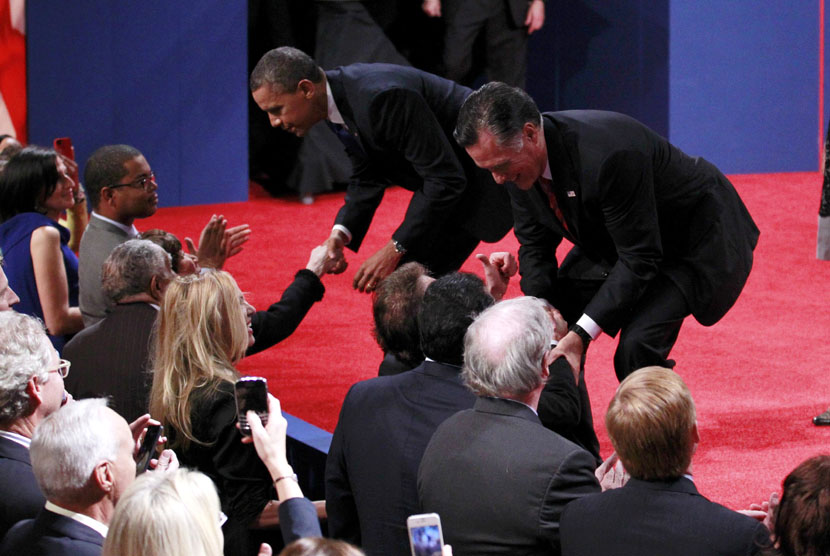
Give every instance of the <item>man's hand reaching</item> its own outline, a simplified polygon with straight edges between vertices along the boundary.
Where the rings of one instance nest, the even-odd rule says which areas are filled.
[[[482,263],[484,272],[484,277],[488,292],[496,301],[500,301],[504,295],[509,284],[510,277],[514,276],[518,270],[518,266],[515,259],[511,253],[507,252],[495,252],[488,257],[483,254],[476,254],[476,258]]]

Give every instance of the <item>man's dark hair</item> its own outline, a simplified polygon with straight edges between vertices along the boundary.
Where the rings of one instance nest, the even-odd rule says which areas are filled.
[[[132,146],[120,144],[103,146],[93,152],[86,163],[84,173],[84,182],[87,195],[93,208],[97,210],[100,200],[101,190],[106,187],[117,184],[128,172],[125,166],[127,162],[143,154]]]
[[[295,91],[300,81],[306,79],[314,83],[319,83],[323,78],[323,73],[313,58],[298,49],[290,47],[279,47],[264,54],[255,67],[250,76],[249,85],[252,92],[260,89],[263,85],[267,84],[275,88],[282,93]]]
[[[540,124],[540,113],[533,99],[524,90],[499,82],[490,82],[475,91],[466,99],[459,112],[453,136],[461,147],[466,148],[477,143],[479,130],[485,130],[492,134],[500,146],[513,142],[525,123]]]
[[[428,276],[428,269],[415,261],[403,265],[381,281],[373,294],[374,333],[376,340],[385,353],[391,353],[400,361],[413,367],[418,365],[423,359],[416,317],[424,294],[424,288],[420,280],[424,276]]]
[[[773,529],[775,540],[779,547],[779,554],[786,556],[823,556],[830,553],[830,455],[820,455],[806,460],[796,467],[784,480],[780,502],[774,514],[774,524]]]
[[[179,265],[182,255],[182,245],[179,239],[170,233],[160,229],[152,229],[141,233],[139,236],[140,239],[151,241],[166,251],[171,256],[171,267],[174,273],[178,274],[179,270]]]
[[[464,339],[467,329],[479,313],[494,304],[494,300],[485,290],[485,283],[475,274],[454,272],[441,277],[427,287],[417,318],[422,350],[426,356],[436,361],[457,365],[463,365]]]
[[[21,213],[42,210],[42,203],[55,191],[59,177],[57,169],[57,154],[54,150],[35,146],[28,146],[16,154],[6,163],[0,176],[0,222],[5,221]]]

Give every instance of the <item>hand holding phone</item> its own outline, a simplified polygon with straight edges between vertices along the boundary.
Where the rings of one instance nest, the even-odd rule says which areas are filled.
[[[268,421],[268,392],[266,379],[259,377],[244,377],[235,383],[235,396],[237,412],[237,417],[241,433],[245,436],[251,436],[251,430],[247,420],[247,411],[253,411],[259,416],[264,427]]]
[[[148,470],[150,465],[150,461],[155,457],[157,445],[163,429],[163,425],[148,425],[142,443],[136,456],[136,474],[140,474]]]
[[[441,556],[444,544],[440,521],[440,517],[435,513],[428,513],[426,514],[417,514],[408,517],[407,522],[411,551],[412,556]]]

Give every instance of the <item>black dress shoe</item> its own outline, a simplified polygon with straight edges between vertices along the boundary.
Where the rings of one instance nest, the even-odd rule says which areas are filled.
[[[830,408],[824,412],[813,418],[814,425],[819,426],[830,426]]]

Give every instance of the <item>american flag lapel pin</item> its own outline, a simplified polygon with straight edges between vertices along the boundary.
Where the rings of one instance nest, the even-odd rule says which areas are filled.
[[[573,190],[569,190],[565,193],[567,193],[567,197],[572,198],[576,197],[576,192]]]

